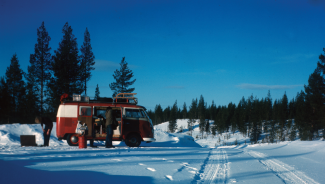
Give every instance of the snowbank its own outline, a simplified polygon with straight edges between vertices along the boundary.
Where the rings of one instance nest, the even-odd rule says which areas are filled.
[[[179,132],[183,131],[184,132],[188,131],[188,119],[177,119],[177,127],[175,131],[175,132]],[[155,124],[155,128],[159,129],[163,131],[168,132],[168,128],[169,122],[163,122],[163,123],[156,125]],[[194,131],[199,131],[199,121],[197,120],[196,119],[194,125],[193,123],[194,129]]]
[[[43,145],[43,133],[40,124],[20,124],[18,123],[16,124],[0,125],[0,146],[20,146],[20,135],[36,135],[36,144]],[[156,142],[149,143],[142,142],[140,146],[151,147],[200,147],[200,145],[196,143],[192,137],[187,135],[179,134],[172,134],[165,132],[159,128],[155,127],[155,133],[154,131]],[[59,141],[56,136],[56,122],[54,122],[50,140],[50,146],[54,146],[67,145],[67,142],[63,140]],[[126,146],[124,142],[114,141],[113,144],[117,146]],[[104,145],[104,141],[97,141],[94,145],[102,146]]]
[[[40,124],[23,124],[15,123],[17,124],[12,124],[0,125],[0,145],[11,146],[20,146],[20,135],[35,135],[36,139],[36,144],[41,145],[43,145],[44,142],[43,137],[43,133]],[[53,123],[53,128],[51,133],[50,142],[50,146],[52,146],[67,145],[66,141],[59,141],[56,136],[56,122]]]
[[[200,145],[196,143],[193,137],[187,135],[175,133],[169,133],[162,130],[156,127],[155,127],[154,131],[156,142],[148,143],[142,142],[140,146],[162,147],[201,147]]]
[[[193,137],[185,134],[173,133],[168,133],[168,126],[169,122],[165,122],[154,126],[154,134],[156,141],[151,143],[147,144],[143,142],[141,145],[142,146],[164,147],[201,147],[200,145],[196,143]],[[187,120],[177,120],[177,128],[175,132],[179,132],[182,128],[184,130],[182,131],[187,131]]]

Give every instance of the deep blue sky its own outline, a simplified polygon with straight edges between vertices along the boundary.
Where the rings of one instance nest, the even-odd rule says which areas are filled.
[[[84,32],[87,26],[91,36],[91,41],[96,63],[91,79],[88,84],[88,94],[93,98],[96,85],[99,85],[101,96],[111,96],[112,92],[108,86],[114,80],[112,76],[114,70],[119,68],[119,63],[124,55],[137,80],[134,85],[140,104],[152,109],[159,103],[164,108],[178,100],[178,106],[181,107],[185,101],[189,107],[192,98],[199,98],[201,94],[210,105],[213,99],[217,105],[226,105],[230,102],[238,103],[243,96],[246,98],[252,94],[260,99],[266,97],[269,88],[273,99],[280,99],[286,90],[289,100],[296,96],[297,92],[303,89],[303,85],[308,83],[308,77],[315,70],[318,59],[325,46],[325,2],[320,0],[242,0],[222,1],[138,0],[79,1],[12,0],[0,0],[0,76],[4,76],[13,54],[17,53],[21,67],[25,72],[29,63],[29,55],[34,52],[34,46],[37,40],[36,31],[43,21],[51,39],[50,44],[53,54],[62,38],[62,27],[67,22],[71,25],[79,47],[82,45]]]

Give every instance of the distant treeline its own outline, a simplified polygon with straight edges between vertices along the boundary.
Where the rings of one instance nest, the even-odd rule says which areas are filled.
[[[208,106],[201,94],[200,100],[194,99],[188,108],[185,102],[182,109],[177,107],[177,100],[172,107],[169,106],[164,109],[160,105],[156,105],[155,110],[149,110],[148,114],[155,125],[163,122],[170,121],[169,131],[174,132],[177,126],[176,119],[188,119],[188,127],[182,127],[187,128],[191,131],[195,119],[199,119],[199,128],[202,133],[207,132],[216,135],[216,133],[222,133],[229,130],[233,132],[238,131],[250,137],[251,141],[256,142],[263,131],[269,133],[267,138],[270,143],[278,140],[282,141],[286,139],[293,140],[298,136],[301,140],[311,140],[318,136],[318,131],[322,129],[324,138],[325,138],[325,64],[325,57],[321,54],[315,70],[309,77],[308,84],[304,86],[305,90],[297,93],[296,97],[289,101],[285,92],[282,98],[272,101],[271,95],[269,90],[266,98],[258,99],[252,95],[246,99],[243,96],[237,105],[231,102],[226,106],[217,106],[212,100],[212,104]],[[213,120],[214,124],[211,128],[205,119]]]

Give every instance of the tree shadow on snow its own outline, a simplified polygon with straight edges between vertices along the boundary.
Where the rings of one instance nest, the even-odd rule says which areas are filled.
[[[0,160],[0,170],[1,174],[0,181],[1,184],[17,183],[32,184],[39,183],[56,184],[61,183],[59,184],[83,183],[94,183],[98,182],[109,183],[135,183],[133,184],[142,183],[146,183],[150,184],[153,183],[153,178],[149,177],[141,176],[128,176],[124,175],[123,171],[121,171],[121,175],[110,175],[103,173],[91,171],[50,171],[38,170],[24,167],[20,164],[16,165],[18,161],[6,161]]]

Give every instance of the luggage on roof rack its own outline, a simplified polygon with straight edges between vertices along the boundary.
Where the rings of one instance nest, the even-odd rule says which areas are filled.
[[[87,96],[82,96],[79,94],[73,94],[73,101],[88,102],[89,102],[89,97]]]

